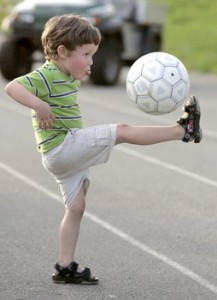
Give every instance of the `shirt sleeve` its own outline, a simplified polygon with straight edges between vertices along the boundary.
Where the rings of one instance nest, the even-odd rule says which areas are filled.
[[[43,80],[40,75],[37,71],[34,71],[28,74],[17,78],[16,80],[22,85],[31,93],[36,96],[42,99],[47,97],[48,93],[48,91]]]

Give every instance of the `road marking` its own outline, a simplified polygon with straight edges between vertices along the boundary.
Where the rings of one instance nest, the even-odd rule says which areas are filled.
[[[211,283],[199,275],[187,268],[172,260],[159,252],[158,252],[147,246],[143,243],[139,241],[112,225],[89,212],[86,211],[84,215],[86,217],[103,228],[107,230],[131,245],[139,249],[143,252],[152,256],[186,276],[205,288],[210,291],[217,295],[217,286]],[[62,201],[58,195],[47,189],[18,171],[17,171],[4,163],[0,161],[0,168],[11,175],[25,183],[35,189],[49,197],[57,201],[62,203]],[[197,177],[194,178],[197,179]],[[206,183],[208,182],[203,182]]]
[[[116,150],[118,150],[124,153],[132,156],[141,160],[154,164],[163,168],[168,169],[175,172],[191,178],[203,183],[204,183],[213,187],[217,187],[217,181],[212,180],[208,178],[197,174],[187,170],[180,168],[176,166],[162,161],[153,157],[149,156],[148,156],[137,151],[126,147],[127,146],[119,145],[117,147],[116,145]]]

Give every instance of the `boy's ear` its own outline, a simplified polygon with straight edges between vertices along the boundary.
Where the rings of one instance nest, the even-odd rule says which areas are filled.
[[[68,52],[64,45],[59,45],[57,49],[57,53],[59,57],[63,59],[67,57],[67,52]]]

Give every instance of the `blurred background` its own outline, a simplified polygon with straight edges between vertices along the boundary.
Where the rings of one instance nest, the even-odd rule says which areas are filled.
[[[163,46],[163,50],[176,56],[184,62],[189,71],[217,73],[216,55],[217,41],[216,21],[217,9],[217,2],[212,0],[196,0],[192,1],[186,0],[161,0],[151,1],[148,2],[160,3],[164,3],[168,5],[168,9],[167,20],[165,25]],[[20,2],[16,0],[0,0],[0,21],[11,9],[14,5]]]

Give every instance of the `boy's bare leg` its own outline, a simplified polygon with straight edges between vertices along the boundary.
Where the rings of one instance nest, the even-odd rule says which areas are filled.
[[[168,141],[177,140],[181,140],[184,142],[189,142],[194,141],[194,143],[200,143],[202,136],[202,130],[200,127],[200,119],[201,115],[199,101],[195,96],[191,96],[186,102],[183,108],[184,113],[181,118],[177,120],[178,125],[170,126],[154,127],[140,126],[142,127],[130,126],[122,124],[117,126],[117,131],[116,144],[123,143],[127,143],[141,145],[149,145]]]
[[[74,255],[80,229],[80,225],[81,221],[85,208],[85,197],[84,186],[83,186],[80,191],[76,198],[73,202],[69,207],[70,208],[66,208],[64,217],[61,223],[59,235],[59,259],[58,263],[63,267],[68,266],[73,260],[74,262]]]
[[[178,140],[182,140],[182,139],[184,135],[185,131],[183,127],[179,125],[169,126],[156,126],[151,127],[147,126],[130,126],[123,124],[119,124],[117,127],[117,133],[116,144],[125,143],[127,143],[139,145],[149,145],[167,141]]]

